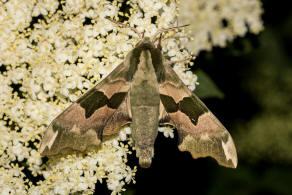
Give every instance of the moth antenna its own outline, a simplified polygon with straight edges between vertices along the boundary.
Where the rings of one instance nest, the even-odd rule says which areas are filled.
[[[142,38],[143,40],[146,30],[145,32],[145,28],[142,34]]]
[[[171,27],[166,29],[162,29],[158,30],[154,36],[153,35],[154,38],[153,43],[156,42],[158,34],[165,32],[171,31],[182,28],[189,26],[191,24],[188,24],[179,26],[173,27]]]
[[[130,26],[130,25],[122,23],[123,22],[116,21],[110,18],[111,17],[106,17],[106,19],[107,19],[113,23],[114,23],[123,28],[128,28],[135,32],[139,37],[139,38],[143,38],[144,36],[145,29],[142,35],[141,37],[141,33],[138,32],[135,28]]]

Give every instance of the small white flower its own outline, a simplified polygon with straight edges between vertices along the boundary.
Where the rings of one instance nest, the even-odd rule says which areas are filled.
[[[163,133],[165,137],[166,137],[169,138],[167,137],[174,138],[174,135],[173,130],[174,132],[173,128],[169,127],[160,127],[159,126],[158,131]]]

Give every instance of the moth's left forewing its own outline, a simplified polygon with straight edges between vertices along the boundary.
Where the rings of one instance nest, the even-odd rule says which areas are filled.
[[[237,165],[237,153],[232,138],[227,130],[213,114],[209,110],[182,82],[177,75],[169,65],[165,65],[166,72],[165,81],[161,82],[159,88],[161,96],[161,101],[168,116],[163,116],[164,122],[161,118],[161,123],[167,123],[174,124],[178,130],[179,140],[179,149],[182,151],[188,151],[192,154],[193,158],[205,157],[209,156],[215,158],[219,164],[228,167],[235,168]]]
[[[89,146],[97,146],[101,143],[102,135],[110,135],[116,133],[122,125],[128,124],[131,120],[127,102],[130,84],[126,78],[127,73],[129,68],[127,63],[123,62],[103,80],[85,94],[58,116],[55,118],[47,129],[42,139],[40,147],[40,152],[42,156],[49,156],[59,154],[65,149],[71,149],[79,151],[84,151]]]

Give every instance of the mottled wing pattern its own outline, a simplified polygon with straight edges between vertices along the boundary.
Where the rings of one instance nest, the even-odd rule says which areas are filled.
[[[237,165],[237,153],[232,138],[229,133],[216,117],[212,114],[200,99],[189,90],[183,83],[171,67],[166,64],[165,67],[166,70],[165,81],[160,83],[160,88],[159,86],[161,101],[165,109],[159,109],[163,112],[160,115],[160,123],[167,123],[175,125],[178,131],[179,137],[179,149],[182,151],[189,151],[192,155],[193,158],[205,157],[210,156],[216,159],[219,164],[228,167],[235,168]]]
[[[74,150],[83,151],[90,145],[100,145],[102,135],[109,135],[117,132],[121,126],[131,121],[130,114],[128,111],[127,99],[129,87],[129,83],[126,79],[128,68],[127,63],[122,63],[104,79],[80,98],[63,112],[55,119],[52,122],[46,131],[43,137],[40,148],[41,155],[46,156],[54,155],[59,153],[66,148],[70,148]]]

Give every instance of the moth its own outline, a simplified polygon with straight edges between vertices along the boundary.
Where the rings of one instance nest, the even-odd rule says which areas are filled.
[[[123,126],[130,123],[137,156],[141,167],[146,168],[150,167],[154,153],[154,145],[158,132],[158,125],[172,125],[176,128],[179,138],[179,143],[178,148],[182,151],[189,151],[193,158],[205,157],[209,156],[215,158],[217,162],[221,165],[232,168],[236,168],[237,164],[237,155],[233,140],[229,133],[214,115],[209,110],[201,100],[194,94],[183,83],[171,67],[171,62],[167,61],[161,51],[160,41],[156,47],[153,42],[156,42],[148,37],[142,37],[133,50],[128,53],[124,61],[113,70],[110,74],[54,119],[45,132],[41,142],[40,150],[41,156],[48,156],[55,155],[67,148],[79,151],[85,151],[88,146],[98,146],[102,141],[103,136],[118,133],[119,129]]]

